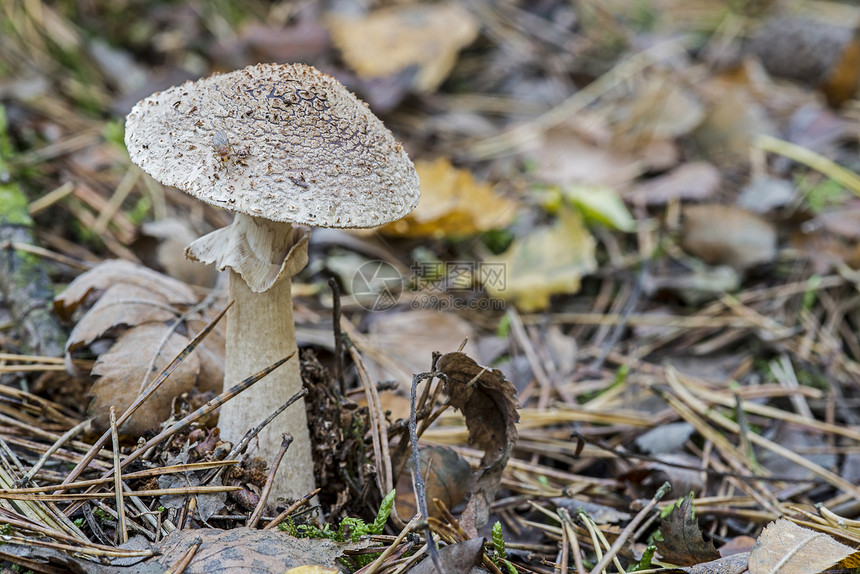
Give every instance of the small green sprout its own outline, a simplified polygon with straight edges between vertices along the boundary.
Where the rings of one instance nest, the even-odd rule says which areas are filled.
[[[504,539],[502,533],[502,528],[501,523],[498,521],[494,523],[491,531],[492,535],[492,539],[495,555],[492,559],[497,566],[505,566],[509,574],[517,574],[517,570],[509,560],[508,562]]]
[[[320,528],[307,524],[296,525],[290,518],[278,525],[279,530],[299,538],[324,538],[339,542],[358,541],[362,536],[381,534],[393,508],[396,493],[393,489],[382,500],[376,517],[372,523],[368,524],[360,518],[347,517],[342,520],[336,531],[327,523]],[[354,561],[361,567],[373,561],[380,553],[355,556]]]
[[[640,560],[634,565],[627,569],[627,572],[635,572],[652,569],[651,562],[656,551],[656,546],[650,544],[645,550]]]

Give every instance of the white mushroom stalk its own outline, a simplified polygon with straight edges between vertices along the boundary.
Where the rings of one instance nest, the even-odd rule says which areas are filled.
[[[291,293],[292,277],[307,265],[307,245],[310,231],[308,227],[284,222],[274,222],[237,213],[232,225],[217,230],[191,243],[185,250],[189,258],[216,265],[219,270],[229,269],[229,294],[233,304],[227,315],[225,381],[239,381],[258,370],[260,365],[272,364],[297,350]],[[297,498],[314,489],[313,461],[305,408],[290,408],[283,412],[258,434],[259,455],[270,462],[277,453],[271,449],[280,443],[285,432],[294,438],[288,454],[275,478],[272,489],[287,498]],[[297,356],[255,384],[257,392],[242,393],[221,407],[219,425],[222,437],[242,437],[252,424],[286,402],[303,387]]]
[[[194,241],[186,251],[187,256],[230,270],[230,294],[235,303],[228,314],[225,387],[235,383],[296,350],[291,297],[291,278],[307,264],[308,226],[369,228],[400,219],[418,204],[418,180],[413,165],[399,143],[365,105],[333,78],[309,66],[261,64],[223,75],[216,75],[159,92],[139,102],[127,117],[125,141],[132,161],[163,184],[175,186],[200,200],[237,213],[233,224]],[[257,454],[272,462],[280,446],[282,433],[288,432],[294,439],[271,489],[274,496],[296,499],[314,488],[313,467],[304,404],[296,404],[277,417],[259,436]],[[222,408],[219,423],[223,438],[235,442],[302,387],[298,361],[290,361]]]

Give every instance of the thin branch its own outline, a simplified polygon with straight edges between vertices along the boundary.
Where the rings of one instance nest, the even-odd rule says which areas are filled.
[[[189,548],[175,565],[165,572],[165,574],[182,574],[191,562],[202,544],[202,539],[198,537],[193,540]]]
[[[625,527],[620,533],[613,544],[599,562],[595,565],[589,574],[597,574],[603,570],[616,555],[621,548],[627,543],[630,535],[643,520],[647,517],[650,512],[656,505],[671,489],[670,483],[666,482],[660,487],[652,498]]]
[[[294,512],[311,501],[321,490],[321,488],[317,488],[293,503],[286,509],[264,526],[263,530],[270,530],[276,527],[284,520]]]
[[[91,418],[81,422],[65,433],[56,441],[52,445],[39,459],[28,472],[19,479],[17,484],[22,485],[28,483],[44,465],[56,451],[60,449],[63,445],[85,429],[85,428],[92,422]]]
[[[114,462],[114,485],[118,518],[118,524],[119,544],[125,544],[128,540],[128,530],[123,497],[122,478],[122,471],[120,467],[119,452],[120,447],[116,421],[115,407],[111,405],[109,413],[110,428],[112,441]]]
[[[334,277],[329,277],[328,284],[332,292],[332,318],[334,342],[335,346],[334,352],[335,356],[336,375],[342,397],[346,395],[346,389],[344,371],[343,343],[342,339],[341,318],[341,307],[340,290],[337,282]]]
[[[161,385],[178,366],[214,328],[233,303],[226,306],[161,372],[151,384],[135,400],[117,420],[117,427],[122,426]],[[90,450],[68,475],[61,484],[67,484],[77,479],[84,470],[95,457],[110,437],[110,431],[106,430],[102,435],[92,446]]]
[[[248,520],[247,525],[248,528],[255,528],[265,508],[268,497],[270,493],[275,476],[281,462],[293,440],[292,436],[284,433],[282,442],[273,462],[272,462],[266,482],[262,491],[257,505]]]
[[[427,520],[428,512],[425,483],[421,474],[420,455],[418,445],[416,412],[417,386],[423,380],[431,380],[442,373],[429,372],[413,375],[411,390],[411,398],[409,428],[409,434],[412,447],[412,458],[413,464],[412,477],[418,508],[422,519]],[[425,538],[429,555],[438,574],[443,574],[445,571],[443,567],[429,528],[425,528]]]

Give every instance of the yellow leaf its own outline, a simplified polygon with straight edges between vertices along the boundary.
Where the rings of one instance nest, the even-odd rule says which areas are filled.
[[[431,162],[418,160],[415,165],[420,181],[421,197],[417,208],[403,219],[384,226],[381,231],[386,234],[412,237],[427,236],[445,237],[451,235],[461,236],[473,234],[490,229],[505,227],[513,218],[516,213],[516,203],[494,193],[492,185],[484,182],[477,182],[469,171],[456,168],[444,157]]]
[[[526,237],[517,241],[503,254],[497,258],[489,259],[484,263],[504,266],[504,281],[485,282],[485,287],[491,295],[512,301],[525,312],[537,311],[549,305],[551,295],[576,293],[579,289],[581,276],[596,270],[595,241],[586,228],[581,213],[568,208],[561,210],[557,221],[551,226],[536,229]]]
[[[458,51],[476,39],[478,32],[478,25],[475,19],[467,10],[455,3],[441,3],[390,7],[377,10],[362,18],[354,18],[337,15],[331,18],[328,23],[334,44],[341,50],[344,59],[361,77],[374,78],[391,76],[412,66],[417,67],[417,73],[412,86],[419,92],[433,91],[448,75],[456,62]]]
[[[855,569],[860,567],[860,552],[855,552],[855,553],[847,557],[838,563],[836,567],[843,569]]]

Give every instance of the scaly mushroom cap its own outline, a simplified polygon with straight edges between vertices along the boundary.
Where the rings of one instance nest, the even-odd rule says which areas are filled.
[[[414,167],[400,144],[363,102],[332,77],[306,65],[260,64],[226,74],[218,74],[154,94],[137,103],[126,119],[125,142],[132,161],[163,184],[174,186],[207,203],[274,221],[286,221],[321,227],[363,228],[377,226],[399,219],[413,210],[419,201],[418,180]]]

